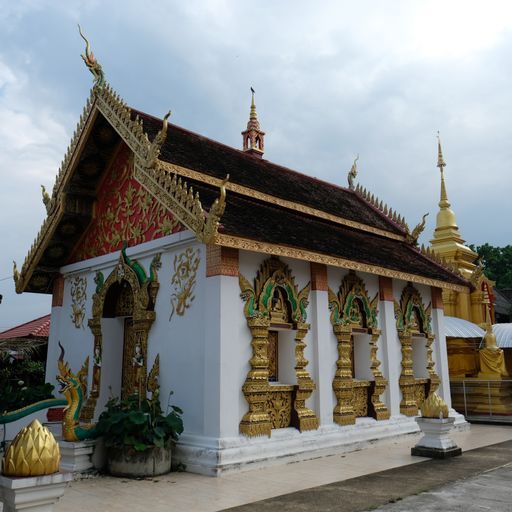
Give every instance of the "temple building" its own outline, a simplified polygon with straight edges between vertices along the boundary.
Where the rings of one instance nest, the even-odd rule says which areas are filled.
[[[15,270],[16,291],[53,294],[46,379],[54,381],[61,343],[71,368],[77,371],[89,356],[88,397],[80,415],[82,421],[95,422],[111,393],[123,396],[143,391],[147,371],[160,356],[160,396],[164,411],[170,402],[183,408],[185,430],[174,454],[191,471],[213,475],[277,461],[311,458],[372,440],[418,431],[414,418],[424,397],[435,389],[450,404],[449,376],[444,329],[443,296],[470,296],[469,275],[461,276],[416,243],[424,222],[411,231],[402,218],[353,181],[358,171],[354,162],[347,188],[333,185],[264,160],[265,133],[260,129],[253,92],[248,128],[242,132],[242,150],[234,149],[147,114],[128,107],[96,71],[96,81],[50,194],[43,195],[48,214],[19,272]],[[462,416],[452,411],[460,427],[467,425]]]

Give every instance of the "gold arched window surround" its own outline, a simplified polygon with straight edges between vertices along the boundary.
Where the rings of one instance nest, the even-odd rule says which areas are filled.
[[[288,266],[276,257],[271,257],[263,262],[252,284],[240,273],[239,278],[241,297],[245,302],[244,311],[252,337],[252,356],[249,361],[250,367],[242,390],[250,408],[240,422],[240,432],[248,436],[271,435],[272,425],[268,407],[271,396],[269,377],[268,341],[270,324],[279,322],[284,326],[288,326],[295,330],[295,371],[297,383],[292,413],[293,423],[301,432],[318,428],[319,422],[313,411],[305,406],[305,402],[316,388],[307,369],[308,362],[304,355],[305,344],[304,339],[310,326],[306,321],[309,291],[310,287],[309,282],[300,292]]]
[[[395,301],[394,305],[396,325],[401,345],[402,354],[401,367],[401,372],[399,383],[402,394],[402,399],[400,405],[400,412],[408,416],[416,416],[422,399],[430,393],[438,388],[440,380],[435,370],[432,345],[434,341],[434,337],[431,327],[431,304],[425,307],[420,292],[409,282],[404,288],[401,295],[400,302]],[[413,369],[413,349],[412,345],[413,337],[421,337],[425,338],[427,353],[425,364],[429,377],[425,383],[425,379],[415,379]]]
[[[328,293],[329,308],[331,313],[330,319],[337,342],[338,356],[335,375],[333,381],[333,388],[337,402],[333,412],[333,420],[340,425],[355,424],[357,410],[365,410],[358,415],[369,415],[378,420],[388,419],[390,415],[388,409],[380,399],[380,395],[384,393],[387,383],[380,369],[380,362],[377,357],[378,343],[381,332],[378,328],[378,292],[371,301],[364,282],[354,271],[350,271],[343,279],[337,294],[329,288]],[[364,389],[363,383],[355,380],[353,374],[353,357],[354,335],[358,333],[366,333],[370,335],[370,366],[374,379],[371,383],[364,384],[369,389]]]
[[[94,346],[93,353],[102,355],[103,351],[103,344],[101,322],[102,317],[128,316],[132,318],[131,326],[133,334],[134,343],[140,346],[144,362],[143,372],[146,372],[148,334],[156,315],[154,310],[156,298],[159,288],[158,271],[161,266],[160,260],[161,254],[156,254],[150,265],[149,276],[138,262],[129,258],[126,254],[126,246],[121,252],[118,262],[105,280],[102,271],[97,271],[95,279],[96,292],[93,296],[92,318],[89,319],[88,324],[94,336]],[[101,374],[102,370],[101,359],[95,358],[93,373],[95,382],[87,402],[82,410],[83,420],[90,422],[93,418],[97,399],[101,389]]]

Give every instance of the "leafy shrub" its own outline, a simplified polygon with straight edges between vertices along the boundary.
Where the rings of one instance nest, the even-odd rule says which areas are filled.
[[[100,416],[97,426],[98,434],[103,436],[106,448],[120,448],[127,447],[142,452],[154,446],[168,448],[172,440],[177,440],[183,431],[182,410],[178,407],[172,406],[172,411],[167,415],[163,415],[158,396],[151,400],[145,398],[141,399],[135,394],[123,400],[116,397],[109,400],[106,405],[106,409]]]

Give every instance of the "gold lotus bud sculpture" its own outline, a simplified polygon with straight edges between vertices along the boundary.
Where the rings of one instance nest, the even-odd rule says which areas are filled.
[[[427,418],[434,418],[439,419],[448,418],[449,414],[448,406],[442,398],[435,392],[431,392],[421,406],[421,411],[422,417]]]
[[[60,459],[60,451],[59,446],[52,433],[36,419],[18,433],[8,449],[4,458],[3,473],[5,476],[16,477],[24,477],[48,475],[59,471]]]

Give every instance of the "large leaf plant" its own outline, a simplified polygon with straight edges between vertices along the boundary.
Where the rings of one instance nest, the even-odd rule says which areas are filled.
[[[183,422],[181,416],[183,412],[179,407],[172,406],[170,414],[164,415],[160,405],[158,394],[152,399],[145,398],[139,399],[139,395],[135,394],[123,400],[116,397],[109,400],[106,405],[106,409],[100,416],[97,426],[98,434],[103,436],[107,448],[119,449],[128,448],[141,452],[153,447],[168,448],[173,440],[177,440],[183,431]]]

